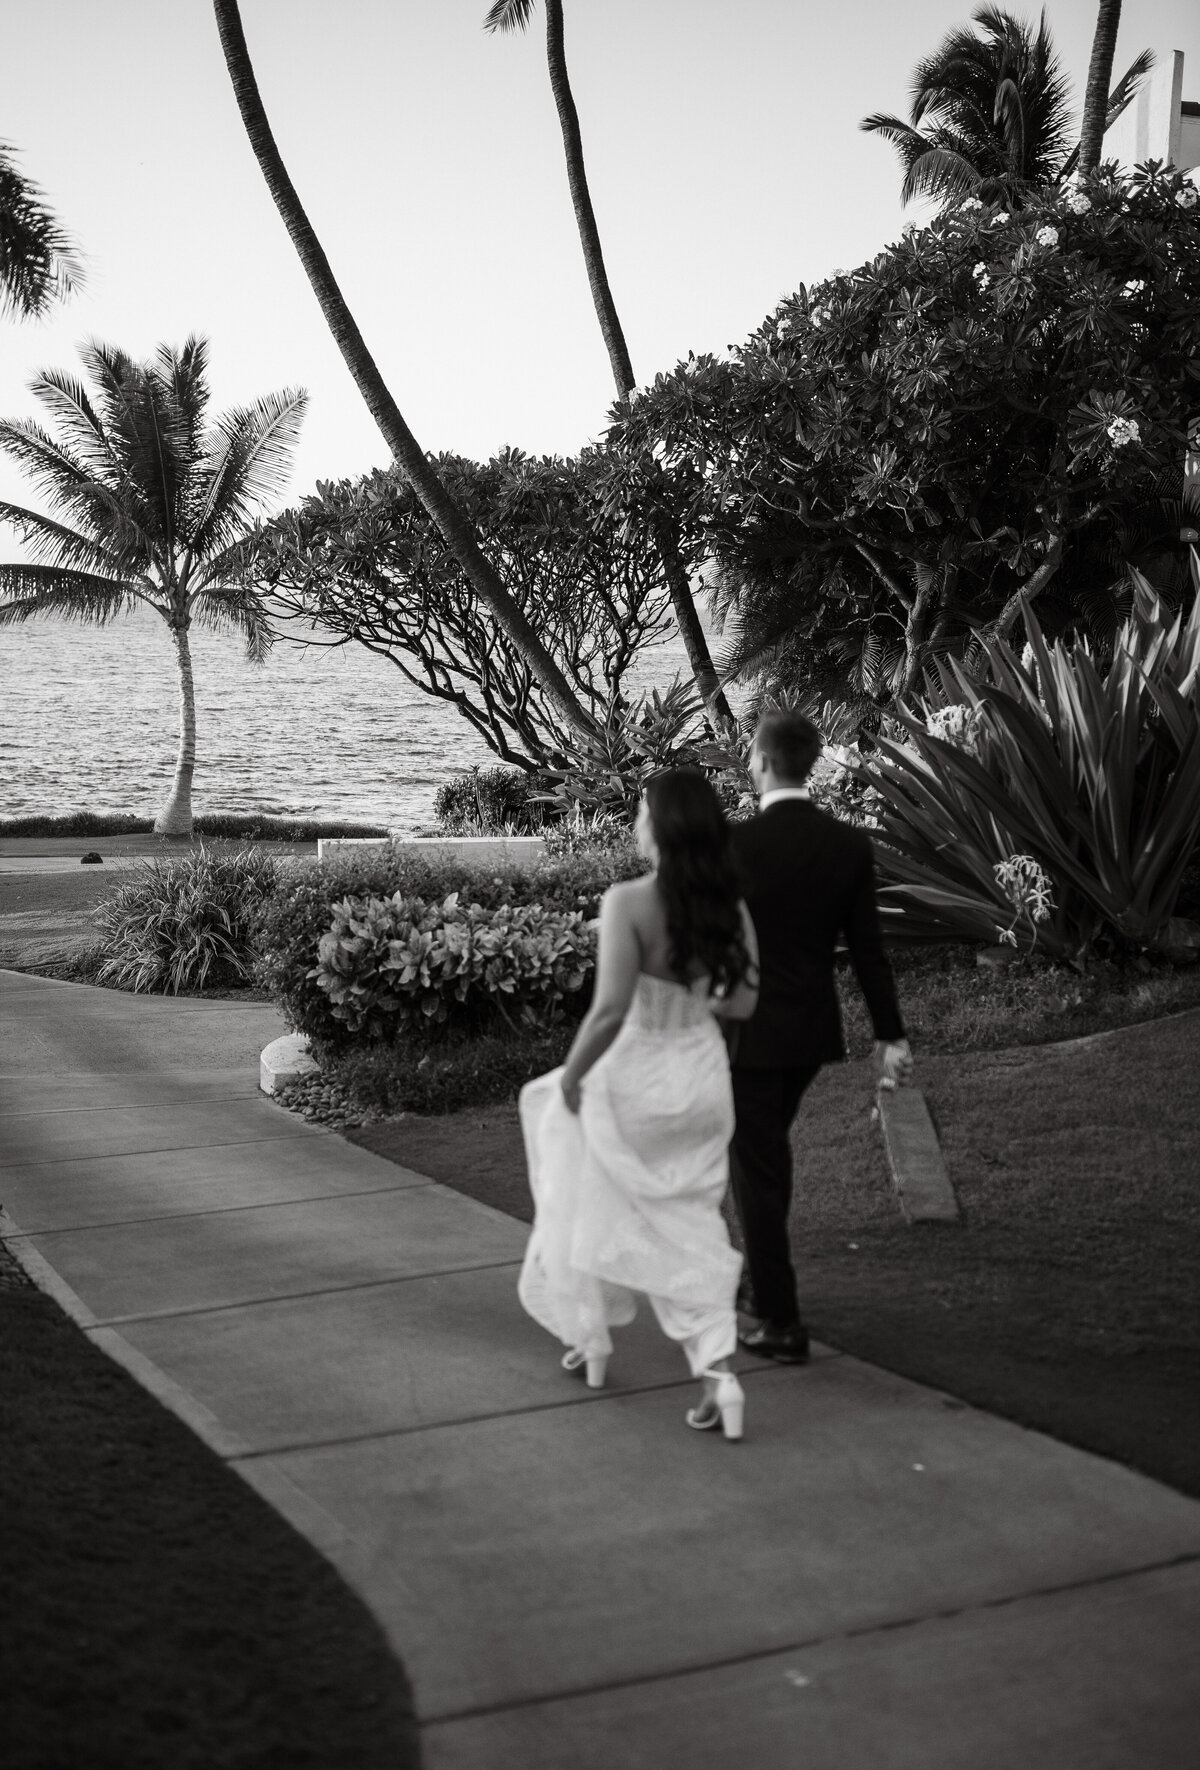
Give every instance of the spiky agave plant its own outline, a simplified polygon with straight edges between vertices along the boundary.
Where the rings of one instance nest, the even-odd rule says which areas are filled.
[[[958,662],[941,665],[929,680],[930,696],[905,710],[906,744],[880,738],[876,757],[860,773],[877,794],[883,905],[899,933],[955,935],[993,942],[1013,927],[1014,898],[1005,882],[1014,856],[1034,860],[1049,889],[1045,916],[1023,918],[1022,942],[1057,960],[1081,960],[1102,936],[1123,946],[1151,950],[1165,945],[1183,874],[1200,838],[1200,597],[1188,615],[1169,616],[1145,579],[1137,579],[1135,610],[1119,633],[1108,668],[1099,670],[1086,640],[1048,646],[1032,614],[1026,614],[1030,641],[1022,657],[1001,642],[986,646],[986,677],[968,675]],[[959,722],[972,741],[962,741],[952,723],[929,715],[958,703],[972,716]]]

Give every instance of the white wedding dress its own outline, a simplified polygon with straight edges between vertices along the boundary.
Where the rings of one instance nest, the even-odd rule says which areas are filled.
[[[694,1376],[736,1351],[735,1297],[742,1257],[732,1248],[720,1208],[728,1180],[728,1148],[735,1122],[725,1041],[701,991],[641,973],[621,1033],[583,1080],[581,1112],[574,1116],[561,1098],[561,1068],[528,1083],[520,1093],[520,1113],[536,1216],[517,1288],[527,1313],[567,1346],[597,1357],[611,1352],[610,1328],[634,1319],[637,1292],[646,1295],[666,1335],[682,1344]]]

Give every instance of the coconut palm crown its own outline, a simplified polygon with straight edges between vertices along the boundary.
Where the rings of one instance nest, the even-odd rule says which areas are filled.
[[[23,319],[42,316],[54,300],[68,295],[83,282],[82,264],[72,240],[45,204],[39,190],[18,170],[12,146],[0,142],[0,311],[10,310]]]
[[[138,362],[114,346],[92,341],[80,353],[95,390],[63,372],[41,371],[31,389],[56,423],[57,436],[30,420],[0,420],[0,447],[21,464],[55,513],[55,518],[0,500],[0,521],[14,524],[32,560],[0,565],[0,626],[22,622],[38,614],[103,625],[143,604],[155,610],[171,632],[180,674],[180,736],[174,784],[154,826],[161,835],[191,834],[191,788],[195,762],[195,706],[188,632],[193,624],[243,635],[250,660],[263,661],[273,636],[255,592],[238,581],[235,550],[262,502],[282,490],[308,398],[302,390],[287,389],[225,413],[208,426],[207,343],[194,335],[177,351],[162,344],[147,362]]]
[[[1044,12],[1035,34],[1025,22],[994,6],[983,6],[973,14],[973,25],[951,31],[933,54],[919,62],[913,74],[910,123],[885,113],[868,116],[859,126],[894,142],[904,168],[903,202],[925,195],[951,200],[973,194],[1015,205],[1023,188],[1053,180],[1065,160],[1070,130],[1067,83],[1058,66]]]

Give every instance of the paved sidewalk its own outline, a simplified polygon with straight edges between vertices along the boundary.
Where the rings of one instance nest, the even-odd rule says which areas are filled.
[[[558,1370],[554,1346],[519,1310],[513,1288],[526,1230],[511,1219],[291,1117],[256,1092],[258,1050],[283,1029],[271,1008],[132,997],[0,971],[0,1190],[14,1247],[101,1343],[187,1420],[339,1566],[381,1618],[414,1683],[430,1770],[1056,1770],[1195,1770],[1200,1729],[1200,1504],[1130,1472],[831,1351],[801,1370],[744,1362],[748,1437],[737,1447],[684,1429],[691,1391],[677,1355],[644,1319],[620,1338],[609,1390],[594,1395]]]

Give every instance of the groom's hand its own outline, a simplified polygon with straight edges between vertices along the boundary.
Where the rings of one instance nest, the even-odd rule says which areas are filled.
[[[880,1043],[876,1046],[880,1057],[880,1084],[889,1087],[904,1085],[911,1081],[914,1065],[909,1043],[906,1039],[892,1042]]]

